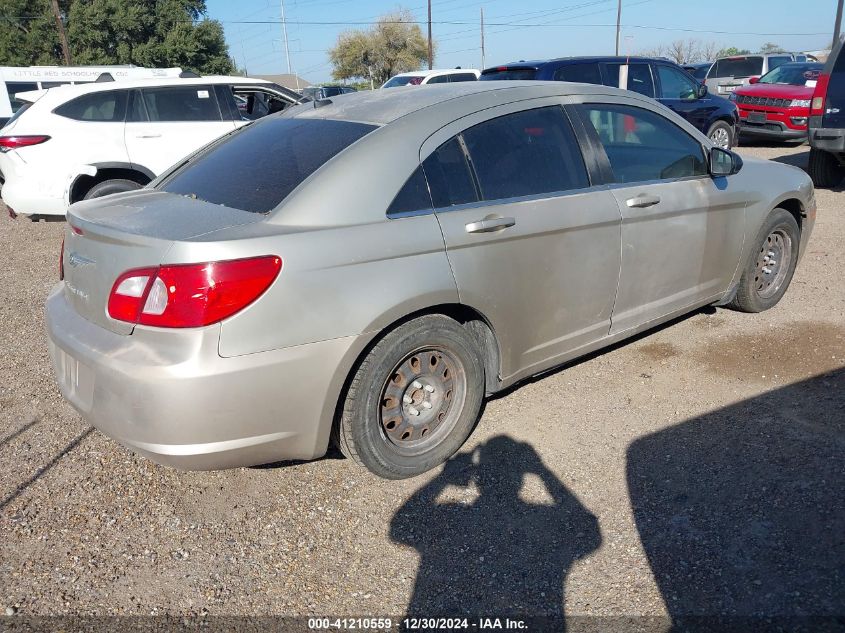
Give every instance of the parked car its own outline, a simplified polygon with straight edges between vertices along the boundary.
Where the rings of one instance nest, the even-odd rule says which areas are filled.
[[[712,60],[707,62],[683,65],[682,68],[688,72],[692,77],[701,83],[704,83],[708,72],[713,64]]]
[[[177,77],[183,72],[179,67],[162,69],[127,66],[104,65],[106,66],[54,66],[0,67],[0,129],[25,103],[15,98],[15,94],[67,85],[92,83],[105,74],[117,81],[145,78]]]
[[[840,183],[845,175],[845,56],[842,52],[844,43],[840,41],[831,52],[816,83],[811,102],[808,139],[811,147],[809,157],[808,169],[815,185],[821,187],[832,187]]]
[[[762,76],[759,80],[752,78],[750,85],[738,89],[728,97],[737,104],[740,116],[740,134],[780,140],[805,140],[807,136],[807,128],[810,105],[815,85],[824,65],[812,62],[791,62],[780,66]]]
[[[752,78],[758,78],[783,64],[794,61],[807,62],[807,54],[783,53],[761,54],[740,55],[723,57],[716,60],[708,72],[705,83],[711,92],[720,95],[727,95],[742,86],[749,84]]]
[[[0,136],[0,173],[5,181],[0,196],[12,212],[31,216],[64,215],[69,205],[79,200],[141,188],[170,166],[205,144],[259,116],[281,110],[302,100],[298,94],[270,82],[240,77],[203,77],[131,80],[54,88],[17,95],[30,106],[4,126]],[[246,102],[239,107],[234,98],[235,93]]]
[[[380,87],[383,88],[389,88],[405,86],[412,86],[447,83],[474,81],[478,80],[481,71],[474,69],[441,69],[417,71],[398,74],[392,77]]]
[[[342,94],[346,94],[356,92],[357,88],[346,86],[339,86],[333,85],[331,86],[312,86],[302,89],[301,94],[310,100],[318,100],[328,98]]]
[[[727,304],[752,313],[770,308],[782,298],[809,239],[816,213],[812,183],[804,172],[792,166],[741,157],[719,147],[666,107],[631,91],[561,82],[477,83],[353,95],[316,109],[307,104],[253,123],[192,155],[144,190],[74,204],[69,211],[61,258],[62,279],[50,293],[45,310],[53,366],[62,393],[88,422],[132,449],[162,463],[197,470],[321,457],[333,436],[343,453],[382,477],[401,478],[423,473],[446,460],[463,444],[477,421],[483,397],[704,305]]]
[[[634,92],[656,99],[687,120],[719,146],[728,149],[733,146],[736,138],[737,108],[725,99],[709,94],[708,90],[681,68],[669,60],[637,57],[573,57],[542,61],[518,62],[486,69],[482,73],[480,80],[549,80],[578,82],[626,88]],[[620,70],[623,66],[627,66],[627,84],[620,86],[620,75],[626,77]]]

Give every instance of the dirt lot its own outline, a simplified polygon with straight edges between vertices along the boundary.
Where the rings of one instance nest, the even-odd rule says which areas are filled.
[[[443,615],[501,615],[515,611],[556,615],[651,615],[663,629],[670,619],[702,614],[795,616],[844,614],[845,449],[845,195],[821,189],[817,224],[809,249],[783,302],[760,316],[711,308],[490,400],[465,452],[431,475],[401,482],[379,481],[334,454],[317,462],[218,472],[180,472],[147,462],[90,429],[60,397],[50,374],[42,312],[44,298],[55,280],[63,223],[37,223],[0,216],[0,614],[192,614]],[[804,165],[807,147],[741,147],[743,153]]]

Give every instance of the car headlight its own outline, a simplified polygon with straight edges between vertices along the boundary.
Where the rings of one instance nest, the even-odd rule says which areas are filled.
[[[804,100],[799,99],[791,100],[790,107],[796,107],[809,108],[812,101],[808,99]]]

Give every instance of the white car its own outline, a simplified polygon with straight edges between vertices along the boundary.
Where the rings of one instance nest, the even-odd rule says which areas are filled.
[[[475,69],[440,69],[417,71],[398,74],[391,78],[380,87],[383,88],[389,88],[403,86],[412,86],[445,83],[450,83],[472,81],[477,81],[481,74],[479,70]]]
[[[267,81],[249,78],[217,76],[213,77],[146,79],[60,87],[15,95],[25,103],[0,132],[0,195],[12,214],[21,214],[33,217],[64,215],[69,205],[80,200],[141,188],[185,156],[253,119],[281,110],[302,100],[297,93]]]

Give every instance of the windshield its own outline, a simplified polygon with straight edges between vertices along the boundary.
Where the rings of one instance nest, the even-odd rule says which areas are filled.
[[[823,65],[819,63],[788,63],[780,66],[769,72],[760,78],[759,83],[763,84],[804,85],[808,81],[817,80],[822,69]]]
[[[382,87],[387,88],[410,85],[419,85],[423,81],[424,77],[422,76],[416,76],[406,75],[404,76],[395,76],[385,83]]]
[[[349,121],[268,117],[251,124],[205,152],[195,156],[159,185],[158,189],[249,212],[266,213],[276,207],[303,181],[333,157],[377,127]]]
[[[739,57],[723,58],[718,60],[709,76],[718,78],[727,77],[747,77],[761,74],[763,67],[763,57],[759,56],[750,56],[746,57]]]

